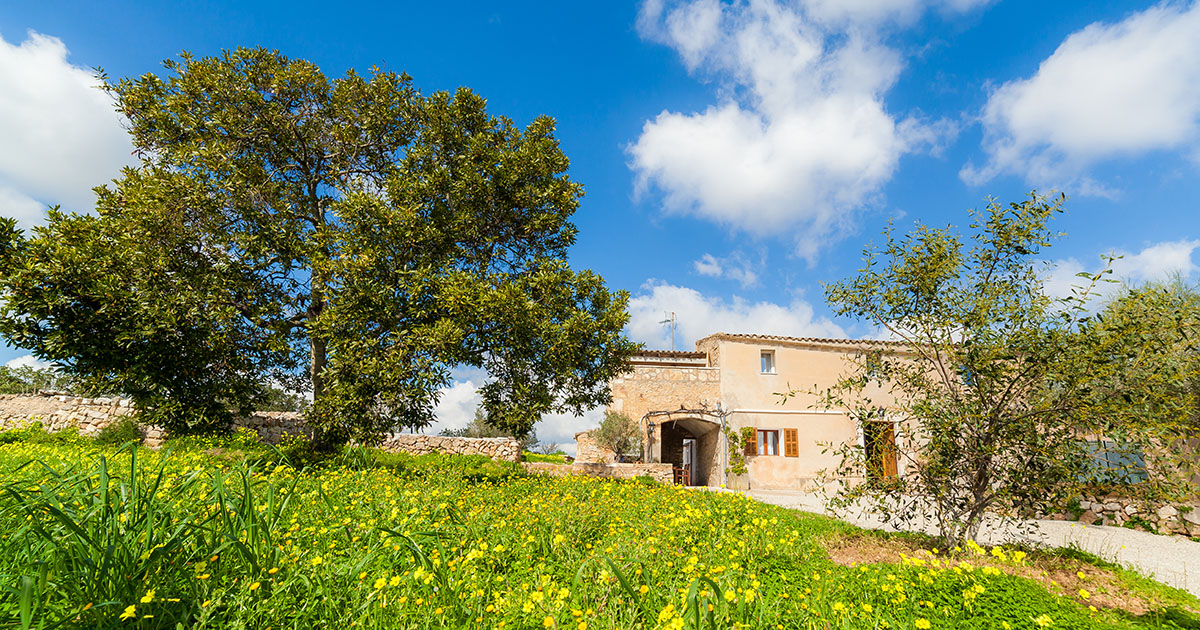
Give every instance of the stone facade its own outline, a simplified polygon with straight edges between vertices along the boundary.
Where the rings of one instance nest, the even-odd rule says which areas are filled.
[[[431,436],[416,434],[390,434],[379,447],[383,450],[409,453],[417,455],[437,452],[441,453],[463,455],[485,455],[496,460],[515,462],[519,462],[521,458],[521,450],[519,442],[512,438],[503,437],[493,438],[475,438]]]
[[[610,410],[624,413],[634,420],[639,422],[648,412],[666,409],[697,409],[715,405],[720,396],[720,371],[712,367],[685,365],[633,365],[633,371],[615,379],[610,383],[613,399]]]
[[[577,461],[570,465],[541,462],[526,462],[521,465],[529,472],[554,476],[575,475],[583,475],[603,478],[626,479],[643,476],[648,476],[661,483],[673,483],[672,465],[665,463],[587,463]]]
[[[827,451],[824,444],[864,444],[863,431],[844,409],[824,409],[815,393],[832,387],[852,365],[852,359],[865,349],[904,353],[904,345],[886,341],[806,338],[716,333],[697,341],[695,351],[644,350],[630,359],[632,372],[611,381],[612,400],[608,410],[623,412],[641,424],[645,441],[644,461],[668,463],[690,474],[689,484],[754,489],[810,489],[831,479],[821,476],[838,465],[837,456]],[[740,435],[743,429],[755,430],[749,434],[766,445],[746,455],[746,474],[730,475],[724,472],[729,455],[726,431]],[[913,432],[903,418],[889,418],[878,422],[891,425],[888,434],[903,453]],[[593,449],[585,436],[580,436],[586,447],[580,449],[580,461],[605,461],[604,454]],[[897,458],[883,474],[905,476],[904,459]],[[862,474],[832,481],[861,483]],[[869,391],[871,396],[884,401],[889,393]]]

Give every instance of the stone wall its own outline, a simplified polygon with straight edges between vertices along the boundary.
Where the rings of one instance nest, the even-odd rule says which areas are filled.
[[[50,433],[76,426],[83,435],[94,436],[107,426],[122,417],[135,414],[136,410],[130,400],[119,398],[91,398],[44,393],[28,395],[0,395],[0,431],[20,427],[39,421]],[[422,454],[437,452],[452,454],[481,454],[500,460],[518,462],[521,455],[519,443],[511,438],[465,438],[401,434],[391,434],[380,447],[386,450]],[[233,427],[253,429],[262,441],[278,445],[284,434],[312,436],[312,432],[304,423],[302,414],[295,412],[274,412],[262,411],[234,419]],[[162,430],[155,426],[144,426],[146,446],[153,448],[160,446],[165,436]]]
[[[554,476],[577,475],[611,478],[628,479],[641,476],[648,476],[662,483],[673,483],[672,465],[668,463],[587,463],[577,461],[570,465],[541,462],[526,462],[521,465],[529,472]]]
[[[1111,496],[1101,497],[1089,496],[1079,500],[1079,508],[1083,512],[1077,517],[1079,522],[1089,525],[1127,526],[1147,530],[1151,530],[1161,534],[1177,534],[1200,538],[1200,505],[1148,505],[1141,501],[1127,498]],[[1062,520],[1075,520],[1075,514],[1057,514],[1050,517]]]
[[[518,441],[512,438],[503,437],[493,438],[475,438],[432,436],[413,434],[390,434],[379,447],[384,450],[419,455],[437,452],[441,453],[465,455],[485,455],[494,459],[504,461],[519,462],[521,458],[521,449]]]
[[[574,435],[577,447],[576,452],[575,461],[583,463],[613,463],[616,459],[615,453],[611,450],[601,447],[596,441],[592,431],[585,431]]]
[[[91,398],[46,393],[26,395],[0,395],[0,430],[4,430],[23,427],[38,421],[51,433],[72,427],[77,427],[82,435],[93,436],[120,417],[133,414],[135,410],[129,400],[118,398]]]
[[[714,407],[720,396],[720,372],[717,368],[635,365],[633,371],[611,381],[610,386],[614,398],[608,408],[613,411],[621,412],[638,422],[648,411]]]
[[[257,411],[246,417],[238,417],[234,419],[233,428],[246,428],[254,430],[258,434],[260,441],[278,445],[282,440],[284,435],[294,436],[301,435],[311,438],[313,433],[304,422],[302,413],[296,412],[273,411]]]

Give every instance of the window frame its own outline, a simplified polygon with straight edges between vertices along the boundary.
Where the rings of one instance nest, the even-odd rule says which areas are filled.
[[[756,455],[775,456],[780,456],[780,429],[756,429]],[[767,434],[774,434],[774,439],[773,443],[767,439]],[[767,451],[773,450],[772,453]],[[769,448],[773,445],[773,449]]]
[[[760,350],[760,374],[769,374],[773,375],[778,373],[777,371],[776,354],[774,350]],[[769,357],[769,361],[769,365],[765,365],[768,361],[766,361]],[[767,366],[769,370],[765,369]]]

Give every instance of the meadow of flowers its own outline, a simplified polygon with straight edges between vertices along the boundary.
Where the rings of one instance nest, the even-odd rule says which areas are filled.
[[[993,565],[976,567],[969,549],[958,559],[931,556],[863,566],[842,566],[831,561],[821,541],[853,530],[830,519],[767,506],[736,495],[643,483],[527,476],[512,468],[456,458],[347,457],[300,471],[272,456],[232,457],[228,451],[195,445],[157,452],[84,443],[40,444],[17,441],[0,446],[0,626],[162,628],[573,628],[1009,628],[1188,627],[1186,613],[1133,615],[1089,606],[1084,593],[1056,593],[995,567],[1026,562],[1022,552],[978,549]]]

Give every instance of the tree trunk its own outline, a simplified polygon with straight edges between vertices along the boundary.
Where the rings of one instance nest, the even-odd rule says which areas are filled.
[[[310,348],[310,376],[314,403],[320,400],[324,392],[324,385],[323,372],[327,362],[327,342],[318,336],[314,330],[314,324],[323,311],[324,306],[323,287],[325,282],[314,274],[312,280],[312,290],[306,315],[307,319]]]
[[[322,397],[324,389],[323,373],[326,363],[326,342],[310,334],[310,374],[314,403]]]

